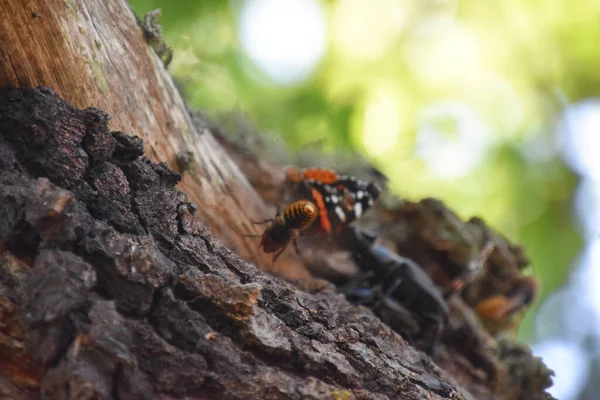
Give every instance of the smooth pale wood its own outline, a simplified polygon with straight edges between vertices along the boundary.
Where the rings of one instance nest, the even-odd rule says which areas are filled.
[[[175,160],[178,153],[191,150],[196,161],[189,171],[184,173],[180,187],[198,207],[198,215],[221,240],[244,258],[264,266],[270,265],[270,259],[259,250],[257,240],[243,237],[241,233],[258,232],[248,218],[263,218],[269,216],[264,204],[237,166],[225,152],[208,129],[197,132],[183,101],[172,80],[159,58],[145,42],[134,15],[125,0],[0,0],[0,87],[30,88],[42,85],[50,87],[64,99],[79,108],[97,107],[111,114],[110,128],[144,138],[146,155],[158,162],[165,161],[172,169],[179,170]]]

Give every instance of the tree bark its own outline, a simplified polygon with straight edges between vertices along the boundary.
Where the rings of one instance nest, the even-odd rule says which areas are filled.
[[[352,306],[329,285],[309,294],[261,271],[243,259],[269,266],[253,241],[243,239],[240,233],[251,231],[248,214],[266,216],[264,203],[203,122],[194,122],[157,56],[146,46],[132,13],[124,1],[48,2],[0,1],[0,86],[19,89],[0,89],[0,398],[17,399],[57,398],[140,399],[160,398],[235,399],[491,399],[548,398],[543,389],[548,386],[548,370],[524,347],[492,339],[478,325],[469,309],[464,310],[440,366],[412,347],[365,308]],[[177,155],[190,151],[194,158],[176,191],[180,176],[164,164],[177,168]],[[293,269],[288,260],[281,260],[290,278],[310,278],[303,266]],[[27,89],[41,84],[51,88]],[[465,307],[458,298],[455,308]]]
[[[253,241],[242,237],[238,232],[249,232],[255,230],[248,220],[249,215],[259,218],[268,214],[264,204],[236,165],[224,153],[206,126],[194,125],[182,99],[160,59],[146,43],[134,15],[125,0],[48,1],[0,0],[0,87],[32,88],[43,85],[51,88],[73,106],[84,109],[91,106],[100,108],[111,116],[111,129],[144,138],[146,156],[157,162],[166,162],[170,168],[180,171],[176,156],[190,152],[194,160],[183,175],[181,187],[195,203],[201,205],[198,213],[216,235],[243,257],[260,265],[269,265]]]
[[[141,142],[118,132],[109,133],[103,113],[96,109],[81,111],[70,107],[48,89],[28,90],[3,90],[0,94],[0,129],[2,229],[1,296],[3,323],[3,391],[9,398],[131,398],[174,397],[259,399],[264,398],[324,398],[354,395],[358,398],[470,398],[467,392],[454,385],[454,380],[414,350],[365,309],[356,309],[330,289],[316,295],[305,294],[249,265],[212,237],[193,215],[195,208],[175,187],[177,176],[163,165],[141,158]]]

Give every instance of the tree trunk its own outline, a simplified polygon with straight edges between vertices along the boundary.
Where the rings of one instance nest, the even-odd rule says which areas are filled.
[[[244,240],[239,233],[251,231],[247,214],[264,215],[266,206],[206,126],[198,131],[163,66],[147,45],[125,1],[47,2],[0,1],[0,86],[20,89],[0,89],[0,398],[122,399],[181,398],[212,399],[497,399],[547,399],[548,373],[526,348],[507,342],[496,343],[469,317],[453,333],[464,333],[441,359],[444,370],[411,346],[364,307],[353,307],[329,285],[314,293],[303,292],[247,263],[243,258],[268,265],[254,242]],[[159,161],[175,168],[177,155],[189,151],[195,159],[181,181],[182,193],[174,189],[181,177]],[[309,277],[300,267],[292,277]],[[51,88],[26,89],[42,84]]]
[[[206,127],[195,127],[182,99],[160,59],[146,43],[134,15],[125,0],[47,1],[0,0],[0,87],[32,88],[42,85],[52,88],[59,96],[77,108],[97,107],[111,115],[111,129],[143,137],[146,155],[155,162],[166,162],[170,168],[178,170],[177,156],[190,151],[194,160],[183,175],[181,189],[187,193],[191,201],[199,205],[198,214],[217,236],[244,258],[261,264],[268,265],[253,241],[244,238],[237,232],[248,232],[254,229],[248,221],[248,215],[260,216],[268,214],[264,204],[235,164],[225,155],[212,134]]]

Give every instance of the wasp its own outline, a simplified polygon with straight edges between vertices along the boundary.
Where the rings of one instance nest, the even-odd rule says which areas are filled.
[[[479,302],[474,308],[475,312],[483,319],[489,329],[496,331],[501,330],[503,323],[510,327],[512,321],[510,321],[511,317],[515,316],[518,321],[518,314],[522,312],[526,307],[535,301],[539,291],[539,284],[536,278],[531,276],[525,276],[515,279],[512,283],[512,287],[507,293],[491,296]]]
[[[300,200],[293,203],[286,208],[282,215],[280,211],[280,204],[277,205],[277,209],[275,217],[261,221],[251,221],[255,224],[269,224],[262,235],[245,235],[247,236],[262,237],[259,246],[265,253],[275,253],[272,261],[274,265],[276,260],[285,250],[292,241],[296,251],[299,254],[297,243],[297,237],[302,235],[303,231],[308,228],[314,223],[318,216],[318,209],[316,205],[310,201],[306,200]]]

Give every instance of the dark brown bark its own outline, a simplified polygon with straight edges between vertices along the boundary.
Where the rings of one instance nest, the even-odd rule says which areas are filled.
[[[352,306],[330,286],[310,295],[276,278],[268,276],[227,249],[195,218],[195,207],[174,187],[179,178],[176,173],[143,157],[140,139],[109,131],[104,113],[97,109],[77,110],[62,101],[49,89],[0,91],[0,325],[0,395],[10,399],[47,398],[116,398],[281,399],[334,398],[445,399],[547,398],[542,389],[549,383],[543,365],[532,360],[528,350],[509,343],[496,347],[481,330],[465,330],[463,345],[501,371],[491,378],[471,365],[474,356],[455,349],[448,353],[453,359],[447,372],[409,345],[365,308]]]
[[[165,162],[170,168],[178,170],[177,156],[183,154],[190,154],[192,160],[182,177],[181,188],[193,202],[199,205],[198,213],[216,235],[244,258],[260,265],[269,265],[266,259],[251,241],[233,232],[245,232],[252,229],[247,215],[259,217],[267,213],[264,204],[244,176],[216,142],[212,134],[202,125],[194,125],[169,74],[153,50],[144,40],[144,36],[126,0],[47,1],[37,0],[0,0],[0,87],[33,88],[39,86],[50,87],[73,106],[83,109],[91,106],[100,108],[111,116],[111,128],[143,138],[146,156],[156,162]]]

